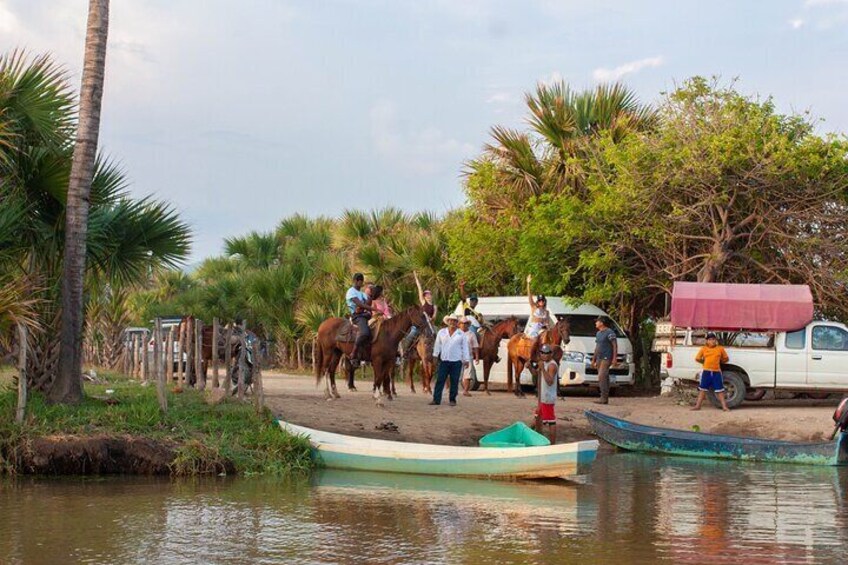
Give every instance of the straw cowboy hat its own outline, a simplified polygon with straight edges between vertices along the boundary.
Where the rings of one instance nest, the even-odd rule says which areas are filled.
[[[458,321],[458,319],[455,314],[449,314],[443,317],[443,323],[447,324],[449,320]]]

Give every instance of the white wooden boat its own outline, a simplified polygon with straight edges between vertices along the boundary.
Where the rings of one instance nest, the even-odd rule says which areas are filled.
[[[319,466],[330,468],[416,474],[495,478],[524,479],[567,477],[585,473],[595,457],[599,442],[593,440],[537,447],[516,447],[500,448],[449,446],[391,441],[356,437],[321,431],[279,421],[282,428],[292,434],[304,436],[309,440],[313,448],[313,456]]]

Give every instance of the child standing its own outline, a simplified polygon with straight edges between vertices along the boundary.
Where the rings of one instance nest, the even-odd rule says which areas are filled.
[[[699,392],[696,403],[692,410],[700,410],[702,404],[708,390],[714,391],[722,406],[722,411],[729,411],[726,401],[721,368],[721,363],[727,363],[729,359],[728,355],[723,346],[719,345],[715,333],[708,333],[706,337],[706,345],[701,348],[696,355],[695,360],[703,365],[700,381]]]
[[[539,347],[540,365],[539,392],[539,400],[536,412],[535,428],[537,432],[546,435],[552,444],[556,444],[556,427],[555,404],[557,396],[557,387],[558,365],[553,359],[553,352],[551,346],[546,343]]]

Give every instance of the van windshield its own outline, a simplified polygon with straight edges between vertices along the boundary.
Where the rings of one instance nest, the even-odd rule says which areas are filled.
[[[595,326],[595,322],[596,316],[588,315],[557,315],[557,318],[568,318],[570,325],[570,335],[577,337],[594,337],[597,333]],[[614,321],[612,327],[618,338],[623,338],[626,336]]]

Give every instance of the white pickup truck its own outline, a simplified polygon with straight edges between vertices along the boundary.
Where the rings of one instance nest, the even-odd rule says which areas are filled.
[[[819,394],[835,392],[848,392],[848,329],[843,323],[815,320],[802,329],[790,332],[746,333],[718,334],[732,343],[725,346],[730,360],[722,366],[728,405],[735,408],[745,400],[760,400],[768,389]],[[700,330],[673,330],[670,323],[659,322],[657,326],[657,337],[653,349],[662,353],[661,373],[675,380],[698,381],[702,367],[694,360],[698,349],[704,344],[706,331]]]

